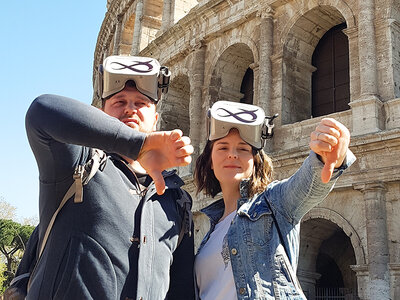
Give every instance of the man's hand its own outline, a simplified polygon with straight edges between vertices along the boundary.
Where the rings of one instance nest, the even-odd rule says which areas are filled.
[[[191,161],[191,155],[194,151],[193,147],[190,143],[190,139],[186,136],[182,136],[182,130],[174,130],[172,131],[161,131],[149,133],[144,143],[137,159],[140,164],[152,178],[155,184],[157,194],[162,195],[165,191],[165,183],[162,175],[162,171],[173,167],[189,165]]]
[[[334,170],[334,168],[339,168],[342,164],[346,156],[350,141],[350,132],[344,125],[332,118],[324,118],[317,126],[315,130],[311,133],[310,146],[311,149],[320,156],[325,165],[321,173],[321,178],[322,182],[326,183],[330,180]]]

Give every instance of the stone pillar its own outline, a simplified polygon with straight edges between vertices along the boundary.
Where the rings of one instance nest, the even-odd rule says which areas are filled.
[[[249,67],[253,72],[253,104],[258,105],[259,97],[259,73],[260,69],[258,64],[256,63],[251,63],[249,66]]]
[[[171,20],[173,19],[172,12],[173,9],[172,4],[172,0],[165,0],[163,1],[163,5],[162,20],[161,33],[166,31],[170,26],[171,24]]]
[[[321,277],[321,274],[315,272],[311,272],[298,269],[297,272],[297,276],[300,282],[302,290],[304,291],[304,293],[308,300],[310,300],[315,299],[316,295],[315,290],[316,285],[316,281]]]
[[[369,281],[368,269],[368,265],[350,265],[350,268],[356,273],[357,281],[357,286],[358,290],[357,293],[360,300],[366,300],[373,299],[369,297],[368,283]]]
[[[349,103],[353,111],[353,134],[363,134],[375,132],[384,129],[384,120],[382,114],[383,105],[378,95],[377,64],[376,39],[375,30],[375,0],[365,0],[359,1],[358,30],[359,69],[360,73],[360,98]]]
[[[378,92],[377,85],[376,39],[375,32],[375,5],[374,0],[364,0],[359,2],[359,13],[358,17],[359,25],[358,35],[359,39],[359,58],[360,66],[361,88],[361,96],[366,97],[377,96]]]
[[[205,132],[205,126],[204,122],[205,118],[205,114],[203,110],[203,90],[204,80],[206,47],[201,41],[193,53],[192,65],[191,66],[192,70],[190,72],[192,76],[190,78],[190,101],[189,105],[190,121],[190,138],[194,147],[193,161],[195,162],[197,158],[201,151],[200,146],[206,138],[205,136],[202,136],[202,132]],[[191,163],[192,170],[194,170],[195,163]]]
[[[107,45],[104,45],[103,48],[104,49],[103,56],[103,57],[101,62],[102,64],[105,59],[106,58],[109,56],[109,49]]]
[[[343,33],[347,35],[348,39],[349,49],[349,67],[350,89],[350,101],[360,98],[360,83],[359,72],[360,68],[359,63],[359,58],[358,51],[359,53],[358,44],[358,27],[349,27],[342,30]]]
[[[274,10],[270,7],[268,7],[261,12],[260,19],[260,51],[259,68],[258,93],[254,93],[259,95],[259,97],[255,99],[254,103],[262,107],[265,111],[266,115],[270,115],[275,113],[271,111],[270,104],[272,93],[272,67],[271,58],[273,51],[273,32],[274,28],[273,21]]]
[[[143,0],[138,0],[137,5],[136,3],[135,17],[132,46],[130,55],[131,54],[133,56],[137,55],[139,53],[140,49],[141,36],[142,28],[143,8]]]
[[[116,18],[116,27],[114,37],[113,55],[119,55],[120,49],[120,45],[122,30],[122,17],[121,15]]]
[[[354,187],[362,192],[364,196],[366,219],[368,263],[369,275],[369,299],[379,299],[381,300],[390,299],[389,270],[388,271],[389,256],[388,237],[386,219],[386,204],[385,197],[386,189],[383,183],[378,182],[376,183],[372,183],[362,184]]]
[[[400,265],[398,262],[397,264],[393,263],[394,264],[389,264],[390,271],[391,275],[391,284],[392,290],[391,295],[391,299],[400,299]]]

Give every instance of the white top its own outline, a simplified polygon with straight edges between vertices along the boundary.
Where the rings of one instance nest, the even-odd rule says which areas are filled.
[[[197,255],[195,261],[195,271],[197,284],[199,288],[199,295],[201,300],[236,300],[237,298],[236,291],[231,264],[230,260],[228,244],[227,243],[227,233],[233,219],[236,214],[236,211],[234,211],[217,224],[209,239]]]

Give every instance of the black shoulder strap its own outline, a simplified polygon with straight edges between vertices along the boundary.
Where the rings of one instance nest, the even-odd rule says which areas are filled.
[[[277,221],[274,213],[270,204],[268,200],[266,199],[267,204],[271,211],[271,214],[276,225],[280,240],[286,254],[286,256],[287,262],[289,270],[294,276],[293,277],[294,284],[297,288],[298,292],[305,298],[306,298],[302,290],[300,283],[296,274],[292,268],[292,266],[289,260],[289,252],[284,241],[283,236],[280,230],[279,225]]]
[[[284,248],[284,249],[286,253],[287,257],[289,257],[289,253],[283,238],[283,236],[281,232],[280,228],[275,216],[274,211],[273,211],[271,206],[267,198],[266,200],[267,204],[270,210],[271,210],[271,214],[273,218],[273,220],[276,226],[281,243]]]

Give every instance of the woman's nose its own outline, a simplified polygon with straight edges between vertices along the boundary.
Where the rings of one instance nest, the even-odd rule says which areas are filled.
[[[237,151],[235,149],[231,149],[228,154],[228,157],[231,158],[236,159],[238,158]]]

